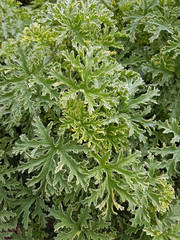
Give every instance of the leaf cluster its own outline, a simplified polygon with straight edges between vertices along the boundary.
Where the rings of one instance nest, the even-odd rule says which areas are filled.
[[[22,6],[14,0],[1,0],[0,15],[2,20],[0,59],[0,177],[0,235],[2,239],[19,239],[96,240],[107,239],[170,240],[179,239],[180,235],[179,198],[180,197],[179,182],[180,141],[179,70],[180,53],[179,48],[179,4],[172,0],[136,0],[130,1],[106,0],[47,1],[35,0],[28,6]]]

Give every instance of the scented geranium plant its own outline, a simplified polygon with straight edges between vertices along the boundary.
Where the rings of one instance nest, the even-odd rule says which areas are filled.
[[[137,0],[129,1],[73,0],[46,1],[40,0],[32,1],[30,5],[24,6],[14,0],[0,0],[1,36],[0,62],[1,66],[0,75],[0,229],[1,239],[28,239],[41,240],[45,239],[68,240],[122,240],[180,240],[179,162],[180,158],[180,129],[179,125],[180,117],[179,97],[180,87],[179,83],[180,49],[179,33],[180,27],[180,7],[178,1],[169,0]]]

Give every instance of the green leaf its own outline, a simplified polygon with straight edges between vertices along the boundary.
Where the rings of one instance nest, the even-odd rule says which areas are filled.
[[[178,171],[177,166],[177,165],[180,160],[180,148],[175,146],[168,146],[170,147],[158,148],[154,149],[153,151],[155,154],[156,155],[160,154],[163,157],[170,155],[171,156],[172,154],[172,157],[171,157],[166,160],[165,159],[160,163],[159,167],[164,168],[164,166],[167,170],[168,175],[171,177],[180,172]]]
[[[177,35],[177,39],[174,35],[173,40],[169,40],[167,43],[167,47],[166,45],[162,50],[163,54],[164,53],[174,52],[175,57],[178,57],[176,56],[180,55],[180,49],[179,51],[180,47],[180,37],[178,36]]]
[[[166,84],[167,86],[169,83],[169,82],[174,76],[173,70],[168,68],[164,58],[163,57],[163,56],[156,56],[151,59],[151,63],[145,66],[144,68],[147,72],[151,72],[152,74],[152,76],[155,82],[157,82],[157,84],[162,85]]]
[[[45,226],[45,216],[44,211],[47,211],[47,207],[44,202],[44,200],[37,195],[34,195],[31,188],[27,189],[24,188],[17,196],[18,198],[16,205],[20,207],[17,208],[17,215],[18,219],[22,214],[22,222],[23,224],[25,229],[27,229],[29,225],[33,218],[38,217],[38,221],[44,228]],[[33,213],[31,211],[32,206],[34,206],[35,207]]]
[[[85,238],[91,240],[95,239],[98,240],[107,238],[109,236],[110,238],[107,239],[112,239],[110,236],[110,234],[106,235],[97,232],[99,231],[99,230],[108,226],[110,224],[106,223],[103,223],[105,222],[101,219],[98,221],[97,219],[91,220],[92,219],[89,213],[88,208],[81,209],[81,211],[78,215],[76,221],[74,221],[72,216],[75,214],[71,206],[66,210],[66,212],[63,210],[61,204],[60,207],[56,210],[54,209],[50,210],[50,216],[56,217],[54,218],[61,221],[55,225],[55,230],[56,232],[60,231],[56,239],[60,239],[67,240],[77,239],[81,240]]]
[[[34,140],[30,140],[22,134],[21,139],[21,143],[17,144],[13,152],[16,154],[25,152],[25,156],[28,161],[19,166],[18,170],[23,172],[27,169],[29,173],[38,171],[38,174],[35,174],[32,178],[28,180],[28,186],[33,186],[38,183],[41,184],[39,188],[43,187],[47,185],[50,192],[53,185],[53,183],[57,183],[57,179],[53,180],[56,174],[62,169],[64,165],[68,167],[70,171],[68,175],[68,182],[72,180],[75,175],[78,184],[80,183],[84,188],[86,185],[86,175],[85,170],[81,169],[80,165],[67,153],[69,152],[73,152],[77,153],[87,151],[87,147],[79,146],[74,143],[70,143],[64,144],[62,138],[60,138],[55,142],[54,138],[50,136],[52,126],[52,122],[45,128],[40,119],[41,118],[36,117],[33,124],[36,130]],[[65,186],[64,181],[63,181],[61,186]],[[58,178],[62,180],[65,178],[64,177]]]
[[[159,36],[161,32],[161,31],[165,31],[169,33],[169,34],[173,34],[173,32],[174,32],[172,27],[169,23],[168,20],[163,17],[159,16],[154,16],[154,13],[153,15],[149,15],[147,21],[146,28],[145,26],[145,31],[146,31],[152,34],[151,38],[149,39],[151,43],[152,42],[159,37]]]
[[[174,137],[172,138],[171,143],[175,143],[180,141],[180,129],[178,123],[176,119],[172,119],[171,124],[167,121],[169,120],[167,120],[163,123],[164,122],[159,122],[158,125],[160,129],[164,129],[163,133],[173,133]]]
[[[159,93],[158,89],[156,89],[152,90],[148,89],[147,93],[143,94],[137,98],[132,100],[130,99],[126,107],[127,109],[134,108],[139,108],[140,106],[140,104],[146,104],[151,101],[151,102],[155,102],[155,103],[157,102],[153,99],[154,97],[160,95],[157,93]]]

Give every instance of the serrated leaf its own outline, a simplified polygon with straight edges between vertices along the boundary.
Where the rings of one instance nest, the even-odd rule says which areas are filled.
[[[86,236],[89,240],[95,239],[99,240],[101,239],[105,239],[106,236],[107,238],[109,234],[105,236],[97,231],[107,226],[110,224],[104,222],[102,219],[93,221],[89,220],[91,219],[89,212],[87,208],[82,209],[78,216],[77,215],[78,220],[76,221],[73,220],[73,211],[72,207],[67,207],[69,208],[65,212],[62,208],[62,206],[56,210],[52,209],[50,212],[50,216],[54,216],[57,220],[60,220],[60,222],[56,224],[55,229],[57,233],[60,229],[61,231],[58,235],[56,239],[70,240],[75,239],[83,240]],[[63,233],[61,232],[65,230],[65,229],[67,230]]]
[[[159,122],[158,125],[160,129],[166,129],[162,132],[167,133],[173,133],[174,137],[172,138],[171,143],[175,143],[180,141],[180,129],[178,123],[176,119],[172,119],[171,124],[168,122],[168,120],[163,123],[164,122]]]
[[[146,25],[145,30],[152,34],[151,39],[150,37],[150,42],[152,42],[159,37],[159,36],[161,32],[161,31],[165,31],[171,34],[173,34],[173,30],[171,26],[168,21],[165,18],[158,16],[159,17],[153,16],[150,15],[148,18],[148,20]]]
[[[153,149],[153,151],[157,156],[158,154],[162,155],[162,157],[170,155],[170,156],[173,155],[173,157],[166,159],[168,160],[163,160],[162,163],[160,163],[159,167],[166,167],[168,174],[171,177],[176,174],[179,173],[178,168],[177,170],[177,165],[180,160],[180,148],[175,146],[168,146],[170,147],[160,148]]]
[[[77,184],[81,183],[84,188],[86,184],[86,177],[85,170],[81,170],[80,165],[67,153],[71,151],[77,153],[85,151],[88,151],[88,148],[83,146],[79,146],[74,143],[70,143],[64,144],[62,138],[59,138],[55,143],[54,139],[49,135],[51,134],[52,122],[45,128],[40,119],[36,117],[33,124],[36,130],[33,142],[23,135],[22,134],[21,139],[22,143],[18,144],[14,149],[14,153],[19,153],[25,152],[27,157],[28,161],[20,166],[18,170],[23,172],[27,169],[29,173],[36,171],[40,172],[28,180],[28,186],[33,186],[39,182],[41,188],[44,184],[50,186],[52,185],[51,181],[53,181],[53,175],[57,174],[63,167],[64,165],[68,167],[70,171],[68,175],[68,181],[72,181],[74,175],[77,179]]]

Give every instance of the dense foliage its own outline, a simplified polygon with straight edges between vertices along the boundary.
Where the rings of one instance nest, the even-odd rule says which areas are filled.
[[[170,0],[63,0],[52,1],[36,0],[25,6],[14,0],[0,0],[0,62],[1,66],[0,75],[0,230],[0,239],[35,240],[51,239],[64,240],[123,240],[180,240],[180,235],[180,174],[180,125],[180,11],[180,1]]]

